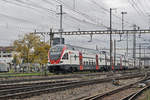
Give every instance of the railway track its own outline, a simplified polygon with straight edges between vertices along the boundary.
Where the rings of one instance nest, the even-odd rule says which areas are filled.
[[[47,77],[43,77],[37,78],[39,77],[34,78],[36,77],[31,77],[28,79],[29,78],[15,79],[1,80],[0,79],[0,84],[7,84],[11,83],[9,84],[15,83],[26,82],[41,81],[51,80],[55,79],[55,80],[59,79],[76,78],[88,77],[91,76],[89,77],[96,76],[100,76],[104,75],[111,76],[109,72],[106,72],[102,73],[96,73],[82,74],[78,74],[64,75],[53,76]],[[114,74],[120,74],[124,75],[129,74],[133,74],[130,72],[117,72]]]
[[[2,80],[1,79],[0,84],[10,84],[15,83],[28,82],[41,81],[51,80],[64,79],[77,78],[81,78],[81,76],[77,75],[62,75],[60,76],[55,76],[47,77],[33,78],[32,77],[25,79],[27,78],[23,79],[25,78],[19,79],[14,79],[6,80]]]
[[[43,93],[47,93],[59,91],[65,90],[67,89],[79,87],[87,85],[96,84],[106,82],[113,81],[111,80],[115,78],[116,80],[119,79],[125,79],[137,77],[142,77],[145,75],[141,74],[139,75],[133,75],[117,77],[112,77],[105,79],[94,79],[90,80],[74,81],[67,82],[67,81],[62,82],[50,83],[43,83],[23,84],[19,86],[20,85],[13,85],[9,86],[5,85],[5,87],[1,86],[0,89],[0,99],[5,99],[20,98],[18,99],[30,97],[36,95],[42,94]]]
[[[134,92],[134,93],[129,95],[122,99],[123,100],[137,100],[137,99],[142,93],[150,88],[150,85],[147,86],[143,88],[138,91]]]
[[[148,78],[144,77],[144,78],[136,82],[132,83],[126,85],[110,91],[106,91],[105,93],[98,93],[98,94],[87,97],[84,97],[80,99],[83,100],[136,100],[134,99],[129,99],[132,97],[136,94],[137,90],[137,88],[135,88],[132,86],[138,83],[146,80]],[[128,95],[125,97],[124,98],[125,94],[129,94],[130,92],[130,95]]]

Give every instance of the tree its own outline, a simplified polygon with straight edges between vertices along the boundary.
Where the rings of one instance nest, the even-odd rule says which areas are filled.
[[[12,64],[13,62],[15,72],[17,71],[16,68],[17,70],[16,66],[20,64],[19,56],[16,55],[18,54],[14,54],[13,57]]]
[[[15,50],[19,55],[23,62],[24,63],[31,64],[35,63],[39,63],[40,65],[45,64],[47,63],[48,59],[47,60],[48,56],[47,58],[48,54],[48,51],[50,47],[47,43],[43,42],[40,40],[40,36],[39,36],[35,34],[29,33],[31,34],[26,34],[24,37],[14,41],[14,46]]]

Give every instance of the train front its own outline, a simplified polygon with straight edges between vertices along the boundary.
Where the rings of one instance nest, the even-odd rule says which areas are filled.
[[[51,72],[57,72],[62,71],[61,66],[62,66],[61,61],[61,59],[66,48],[66,46],[64,45],[57,45],[53,47],[52,47],[49,52],[48,55],[49,60],[48,63],[49,61],[48,70]]]

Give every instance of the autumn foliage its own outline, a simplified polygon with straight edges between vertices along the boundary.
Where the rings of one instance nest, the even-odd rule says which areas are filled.
[[[46,64],[48,60],[48,51],[50,48],[49,44],[44,42],[40,40],[40,36],[30,33],[32,34],[25,34],[24,37],[14,41],[14,48],[17,53],[18,57],[19,59],[20,57],[21,63],[37,63],[41,65]]]

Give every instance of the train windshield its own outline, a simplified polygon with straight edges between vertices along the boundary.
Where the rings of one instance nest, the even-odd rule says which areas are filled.
[[[50,49],[50,59],[53,60],[57,60],[61,57],[61,53],[64,47],[65,46],[56,46]]]

